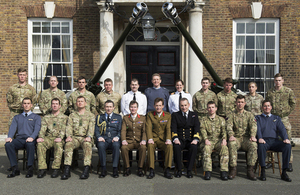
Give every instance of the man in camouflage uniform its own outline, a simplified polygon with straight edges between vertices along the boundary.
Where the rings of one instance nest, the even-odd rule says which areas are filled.
[[[87,86],[86,79],[82,76],[80,76],[77,81],[78,85],[78,88],[70,95],[68,103],[69,112],[72,113],[77,111],[77,103],[76,105],[77,98],[78,96],[82,96],[84,97],[86,101],[86,105],[85,110],[89,111],[94,114],[96,114],[96,102],[94,94],[84,88]]]
[[[37,141],[38,166],[39,172],[37,178],[43,178],[46,174],[47,165],[46,162],[46,153],[48,149],[54,147],[54,160],[52,166],[53,172],[51,176],[53,178],[59,177],[58,176],[62,158],[63,149],[65,133],[66,126],[68,117],[61,112],[60,113],[61,107],[60,98],[53,98],[51,102],[51,112],[42,118],[41,129]]]
[[[225,122],[224,118],[220,117],[221,116],[216,115],[217,108],[215,102],[209,101],[207,105],[207,109],[208,113],[207,116],[202,118],[201,122],[200,129],[202,136],[205,141],[205,145],[203,153],[204,153],[204,161],[203,170],[205,171],[205,175],[204,179],[209,181],[211,177],[212,165],[212,161],[211,156],[213,148],[219,153],[220,159],[220,176],[222,180],[228,180],[227,171],[228,173],[228,165],[229,157],[227,144],[226,139],[227,141],[227,134],[226,129]]]
[[[210,100],[211,101],[215,102],[216,106],[218,106],[218,102],[217,95],[209,89],[210,85],[210,81],[209,78],[205,77],[201,80],[202,89],[197,92],[193,95],[193,100],[192,107],[194,112],[197,112],[199,118],[199,122],[200,121],[202,117],[207,116],[207,104]],[[200,138],[200,144],[198,145],[197,156],[198,162],[197,166],[199,169],[202,165],[201,161],[202,155],[203,154],[201,154],[203,150],[204,144],[201,144],[202,140]]]
[[[96,108],[99,114],[99,115],[104,114],[105,114],[105,102],[108,100],[112,100],[114,103],[115,108],[113,111],[114,113],[119,114],[121,110],[120,108],[121,104],[121,95],[117,93],[112,90],[113,86],[113,81],[109,78],[108,78],[104,80],[104,85],[105,91],[99,93],[96,98]]]
[[[245,109],[246,110],[252,113],[254,116],[262,114],[261,106],[264,99],[261,95],[256,93],[257,88],[257,84],[254,82],[250,82],[248,85],[249,92],[245,97],[246,102]]]
[[[252,180],[256,180],[255,174],[253,172],[253,168],[256,162],[257,158],[257,145],[256,140],[257,125],[254,116],[251,112],[244,110],[245,104],[245,97],[239,94],[236,99],[236,109],[227,119],[227,131],[229,140],[228,144],[230,161],[230,166],[229,179],[233,179],[236,175],[237,171],[236,167],[237,165],[237,158],[238,156],[237,151],[240,149],[247,152],[247,177]]]
[[[92,138],[94,134],[95,124],[95,116],[88,110],[86,110],[86,102],[85,97],[78,95],[76,105],[78,111],[71,113],[68,120],[66,131],[66,140],[65,149],[65,159],[64,161],[65,169],[64,173],[60,179],[65,180],[71,177],[70,172],[70,167],[72,162],[73,150],[80,147],[83,149],[84,155],[84,170],[80,178],[81,179],[87,179],[89,176],[89,170],[91,165],[93,140]]]
[[[8,128],[9,128],[14,117],[15,116],[23,112],[22,104],[22,100],[26,97],[30,98],[32,101],[33,106],[31,110],[33,110],[34,106],[36,103],[36,90],[30,85],[26,82],[27,78],[27,69],[23,68],[19,68],[17,73],[18,79],[18,84],[15,84],[8,89],[7,96],[7,103],[10,111],[10,115],[8,124]]]
[[[272,104],[273,108],[271,113],[280,117],[286,129],[288,136],[288,140],[292,140],[291,124],[290,124],[288,116],[289,116],[291,112],[295,109],[296,103],[296,98],[294,93],[293,90],[287,87],[283,86],[284,81],[283,76],[279,73],[274,76],[274,79],[275,87],[274,87],[268,91],[266,96],[266,100],[269,100]],[[292,165],[293,159],[293,155],[291,152],[290,164],[289,162],[289,167],[286,171],[292,172],[293,170]]]
[[[236,104],[235,106],[235,101],[237,96],[231,89],[233,86],[233,80],[230,78],[226,78],[224,82],[224,90],[223,90],[217,94],[218,102],[218,107],[217,114],[225,118],[235,110]]]
[[[60,101],[60,113],[64,114],[68,106],[67,100],[66,96],[64,92],[57,88],[58,82],[57,77],[55,76],[51,76],[49,82],[50,88],[43,91],[41,94],[39,101],[39,107],[43,115],[50,114],[52,110],[51,109],[51,100],[54,98],[58,98]]]

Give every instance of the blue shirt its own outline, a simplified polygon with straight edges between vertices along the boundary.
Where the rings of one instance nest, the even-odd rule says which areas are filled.
[[[283,140],[288,139],[288,134],[287,136],[286,130],[282,122],[280,117],[275,115],[269,114],[268,117],[264,114],[259,115],[255,116],[257,123],[257,137],[258,139],[263,138],[273,138],[277,139],[279,135]]]
[[[36,139],[40,130],[41,126],[41,117],[36,114],[35,114],[30,111],[27,117],[25,117],[25,112],[24,112],[21,114],[16,115],[13,119],[12,123],[9,129],[8,137],[11,138],[13,138],[16,133],[16,138],[21,138],[26,139],[29,137]]]
[[[166,111],[168,111],[168,104],[169,96],[169,92],[166,88],[162,87],[157,88],[151,87],[150,87],[145,90],[145,94],[147,98],[147,112],[156,110],[155,109],[154,106],[154,100],[157,98],[163,98],[164,100],[164,106],[163,110]]]

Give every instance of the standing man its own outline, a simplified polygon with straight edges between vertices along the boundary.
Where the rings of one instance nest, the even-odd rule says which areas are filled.
[[[155,160],[154,153],[156,148],[162,149],[165,153],[165,167],[166,167],[164,175],[166,178],[171,179],[174,177],[169,172],[172,164],[172,160],[173,148],[171,140],[171,114],[163,111],[164,105],[164,98],[156,98],[154,101],[154,105],[155,111],[149,111],[147,115],[146,126],[146,131],[148,142],[147,146],[148,156],[147,155],[150,168],[150,172],[147,178],[152,179],[155,175],[154,170],[155,166],[154,161]]]
[[[256,140],[257,127],[256,122],[254,116],[251,112],[244,110],[245,104],[245,97],[239,94],[236,99],[236,110],[230,114],[227,120],[227,131],[229,139],[228,145],[229,151],[230,166],[229,179],[233,179],[237,173],[237,151],[240,149],[247,152],[247,177],[252,180],[256,180],[257,178],[253,172],[253,168],[256,162],[257,158],[257,145]]]
[[[145,94],[147,98],[147,112],[153,111],[155,110],[154,105],[154,100],[157,98],[161,98],[163,99],[166,106],[164,107],[163,108],[164,111],[168,111],[168,107],[169,91],[165,88],[160,86],[161,82],[162,82],[161,77],[158,73],[154,73],[152,76],[152,81],[153,87],[150,87],[145,90]]]
[[[39,102],[39,107],[43,115],[50,114],[51,114],[52,110],[51,111],[52,105],[51,100],[55,98],[58,98],[60,101],[60,113],[64,114],[68,106],[68,104],[66,96],[64,92],[57,88],[58,82],[57,77],[55,76],[51,76],[49,82],[50,88],[45,90],[41,93],[41,96]]]
[[[210,81],[209,78],[205,77],[201,80],[202,89],[197,92],[193,95],[193,103],[192,105],[193,111],[197,113],[200,118],[205,117],[206,117],[208,112],[207,109],[207,103],[211,101],[215,102],[216,107],[218,106],[218,102],[217,95],[209,89],[210,85]]]
[[[120,94],[117,93],[112,90],[113,88],[113,81],[109,78],[108,78],[104,80],[104,85],[105,91],[99,93],[96,98],[96,108],[99,114],[99,115],[104,114],[105,114],[105,102],[108,100],[110,100],[114,102],[114,108],[113,112],[117,114],[119,114],[121,110],[120,108],[121,104],[121,98]]]
[[[77,107],[77,98],[80,96],[84,97],[86,106],[85,109],[85,110],[94,114],[96,113],[96,102],[94,94],[86,89],[87,82],[86,81],[85,77],[81,76],[77,79],[78,88],[70,95],[68,103],[69,106],[68,106],[70,113],[77,112],[78,108]]]
[[[32,86],[27,83],[27,69],[23,68],[19,68],[17,73],[18,79],[18,83],[13,85],[8,89],[7,96],[7,104],[9,108],[10,112],[9,123],[8,121],[8,126],[9,128],[14,117],[15,116],[23,112],[22,100],[26,97],[30,98],[32,101],[32,105],[33,105],[31,109],[33,110],[34,106],[36,103],[36,91]]]
[[[211,176],[212,168],[212,160],[211,158],[212,150],[216,150],[220,157],[220,176],[222,180],[228,180],[227,171],[228,173],[228,168],[229,156],[228,152],[227,141],[226,143],[227,137],[226,126],[224,118],[216,115],[217,108],[215,102],[209,100],[207,107],[208,115],[202,118],[201,123],[200,130],[203,138],[205,142],[204,152],[204,164],[203,169],[205,172],[204,180],[210,180]]]
[[[220,92],[217,94],[218,102],[218,108],[217,113],[218,115],[223,117],[224,118],[228,117],[235,109],[236,107],[235,101],[236,101],[237,94],[236,94],[232,91],[231,90],[233,86],[233,80],[230,78],[226,78],[224,82],[224,89]]]
[[[67,121],[68,117],[61,112],[60,113],[61,107],[60,98],[53,98],[51,102],[51,112],[42,118],[42,122],[41,127],[37,141],[38,169],[39,169],[38,178],[43,178],[46,174],[47,165],[46,162],[46,154],[47,150],[53,147],[54,149],[54,160],[52,166],[53,172],[51,176],[53,178],[59,177],[58,176],[60,169],[63,151],[65,133],[66,129]]]
[[[268,91],[266,96],[266,100],[269,100],[273,106],[272,113],[272,114],[276,115],[280,117],[284,125],[288,135],[288,139],[291,140],[292,134],[291,129],[291,125],[288,117],[293,110],[295,109],[296,105],[296,98],[294,94],[293,90],[287,87],[283,86],[284,80],[283,76],[279,73],[277,73],[274,77],[274,79],[275,87],[274,87]],[[292,165],[293,159],[293,155],[291,152],[291,159],[290,157],[289,167],[286,171],[291,172],[293,171]]]
[[[99,115],[96,118],[95,134],[96,140],[96,145],[98,149],[98,153],[101,164],[102,170],[101,175],[100,173],[99,178],[103,178],[107,175],[106,164],[106,151],[107,149],[111,149],[113,153],[112,152],[113,164],[113,175],[114,179],[119,177],[118,172],[118,167],[120,151],[120,138],[122,123],[122,117],[118,114],[113,113],[113,110],[115,110],[114,102],[111,100],[107,100],[105,103],[105,114]]]
[[[192,98],[190,94],[186,92],[183,91],[184,87],[184,82],[180,79],[176,81],[175,87],[177,91],[176,92],[171,94],[168,101],[169,112],[171,113],[180,111],[180,104],[179,104],[181,99],[183,98],[187,98],[189,102],[192,102]],[[192,110],[192,104],[190,104],[189,110]]]
[[[77,98],[76,105],[77,111],[70,114],[68,120],[66,131],[66,139],[64,161],[64,173],[61,177],[62,180],[66,180],[71,176],[70,172],[70,168],[72,161],[73,154],[73,150],[80,147],[84,150],[84,169],[80,179],[87,179],[89,176],[89,170],[91,165],[92,153],[93,138],[95,125],[95,116],[88,110],[86,110],[87,104],[86,100],[84,96],[78,96]]]
[[[174,177],[181,178],[182,168],[181,151],[184,149],[188,149],[188,159],[187,174],[187,178],[193,178],[192,171],[193,167],[197,153],[197,145],[200,139],[200,125],[198,117],[196,113],[189,110],[190,106],[189,102],[187,98],[182,98],[180,101],[180,106],[181,110],[172,114],[171,126],[172,138],[173,139],[174,157],[175,164],[177,165],[177,172]]]
[[[260,178],[262,181],[266,181],[265,170],[265,162],[266,154],[267,150],[272,150],[278,152],[282,152],[282,163],[283,161],[282,169],[283,171],[281,177],[282,180],[290,182],[293,181],[289,177],[286,172],[289,167],[289,163],[291,152],[291,148],[290,141],[284,126],[279,116],[273,115],[271,113],[272,108],[270,100],[265,100],[262,105],[263,114],[256,116],[257,124],[258,151],[258,157],[261,168],[261,174]],[[277,139],[279,134],[283,141]]]
[[[7,155],[9,159],[12,170],[12,173],[7,176],[9,178],[16,177],[14,176],[20,175],[20,171],[18,165],[16,154],[16,150],[25,148],[27,155],[27,161],[28,159],[27,165],[28,171],[25,178],[29,178],[33,176],[33,167],[35,150],[36,138],[40,130],[41,124],[41,117],[31,112],[31,109],[33,106],[31,99],[27,97],[25,97],[22,102],[22,107],[23,113],[19,114],[14,117],[9,130],[8,134],[8,138],[5,139],[6,145],[5,143],[5,148]],[[13,139],[14,137],[15,135],[15,139]]]
[[[121,100],[121,111],[123,115],[124,116],[130,114],[130,110],[129,105],[132,100],[136,101],[139,104],[137,112],[140,115],[146,115],[147,107],[147,100],[146,96],[139,91],[138,92],[139,86],[139,84],[137,79],[133,78],[130,85],[131,91],[130,91],[123,95],[122,99]]]
[[[138,176],[142,177],[144,176],[143,172],[143,168],[145,160],[146,154],[146,130],[145,132],[146,117],[138,114],[138,109],[139,105],[137,101],[133,100],[129,103],[130,114],[123,116],[121,135],[122,144],[121,151],[125,169],[124,176],[129,176],[131,173],[129,159],[129,151],[133,149],[138,149],[139,154],[138,169]]]
[[[261,106],[264,99],[262,95],[256,93],[257,88],[257,84],[254,82],[250,82],[248,85],[249,92],[245,97],[246,102],[245,109],[246,110],[252,113],[254,116],[259,115],[262,113]]]

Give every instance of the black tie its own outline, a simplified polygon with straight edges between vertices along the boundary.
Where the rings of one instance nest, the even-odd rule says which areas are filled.
[[[136,101],[136,94],[134,92],[133,100]]]
[[[184,116],[187,121],[187,113],[185,111]]]
[[[107,120],[108,124],[110,121],[110,117],[108,115]]]
[[[29,114],[25,113],[25,117],[29,116],[27,115]]]
[[[179,93],[179,112],[180,110],[180,101],[182,98],[182,93]]]

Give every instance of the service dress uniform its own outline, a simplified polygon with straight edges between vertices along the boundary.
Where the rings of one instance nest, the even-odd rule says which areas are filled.
[[[98,94],[96,98],[96,109],[100,115],[103,114],[105,114],[105,102],[108,100],[110,100],[114,102],[114,105],[115,109],[113,111],[114,113],[119,114],[121,111],[120,107],[121,105],[121,95],[118,93],[113,91],[110,93],[105,92],[107,91],[103,91]]]
[[[88,111],[89,111],[94,114],[96,114],[96,102],[95,97],[93,93],[87,90],[86,89],[84,93],[79,93],[81,92],[77,89],[72,93],[71,94],[69,98],[68,103],[69,112],[72,113],[78,110],[76,103],[77,101],[77,97],[82,96],[85,98],[86,102],[85,110]]]
[[[211,158],[212,150],[216,150],[220,157],[220,171],[228,171],[228,167],[229,157],[228,147],[225,145],[221,145],[223,139],[227,140],[227,137],[226,126],[224,118],[217,115],[216,114],[215,118],[211,118],[208,116],[202,118],[200,128],[201,133],[204,141],[207,139],[210,141],[211,145],[205,145],[204,148],[203,155],[204,153],[203,171],[212,171],[212,160]]]
[[[254,116],[262,114],[262,109],[261,111],[262,103],[264,100],[263,96],[260,96],[262,95],[256,93],[255,96],[253,96],[249,94],[248,93],[245,97],[246,104],[245,106],[245,110],[246,110],[252,113]]]
[[[236,100],[237,94],[236,94],[232,91],[229,93],[227,93],[223,90],[217,94],[218,102],[218,107],[217,114],[220,116],[224,117],[224,118],[231,114],[235,109],[236,107],[236,103],[235,105]]]
[[[80,147],[83,149],[84,155],[84,166],[90,166],[91,164],[93,139],[95,126],[95,115],[90,112],[86,110],[83,115],[81,114],[77,111],[69,115],[68,121],[66,129],[66,137],[71,137],[73,141],[69,142],[66,142],[65,147],[65,153],[64,158],[65,156],[64,164],[69,166],[72,164],[73,150]],[[89,137],[92,139],[91,142],[84,141],[85,137]]]
[[[52,111],[51,106],[51,102],[53,98],[58,98],[60,101],[61,106],[60,111],[61,113],[65,113],[68,107],[68,104],[66,96],[64,92],[57,88],[55,91],[50,90],[50,88],[45,90],[41,93],[41,95],[39,101],[39,107],[43,115],[50,114]]]
[[[47,150],[53,147],[54,147],[54,160],[52,165],[52,169],[60,169],[61,162],[62,158],[64,142],[66,128],[68,117],[62,113],[60,113],[56,116],[51,113],[52,114],[48,114],[42,118],[41,129],[38,138],[43,138],[44,140],[43,142],[39,142],[37,145],[38,165],[38,169],[47,169],[46,158],[46,154]],[[61,142],[57,142],[53,141],[57,138],[61,138],[62,140]]]
[[[173,148],[172,144],[165,144],[166,141],[169,140],[171,141],[171,114],[163,111],[160,116],[154,111],[152,111],[147,114],[146,126],[146,130],[147,138],[148,140],[152,139],[154,142],[154,144],[147,144],[147,149],[148,153],[147,156],[150,168],[154,169],[155,165],[154,164],[155,156],[154,158],[154,153],[156,148],[162,149],[165,153],[165,168],[170,168],[172,164],[173,152]]]
[[[123,118],[121,134],[121,141],[127,140],[128,145],[122,145],[121,150],[121,152],[124,163],[125,168],[129,168],[130,167],[129,160],[129,151],[133,149],[138,149],[139,154],[139,158],[138,167],[142,168],[144,164],[146,155],[146,145],[140,145],[140,141],[145,141],[145,144],[147,139],[146,137],[146,131],[145,127],[146,123],[146,117],[138,114],[135,118],[129,114],[130,115],[125,115]]]

